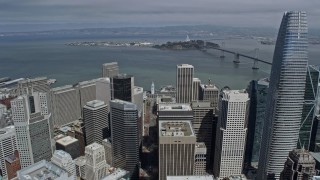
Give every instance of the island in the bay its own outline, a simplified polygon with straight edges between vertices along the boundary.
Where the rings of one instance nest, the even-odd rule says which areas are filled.
[[[158,49],[167,50],[198,50],[215,49],[220,48],[220,46],[218,44],[210,42],[206,42],[202,40],[190,40],[188,41],[170,42],[168,42],[164,44],[158,45],[154,45],[153,47]]]

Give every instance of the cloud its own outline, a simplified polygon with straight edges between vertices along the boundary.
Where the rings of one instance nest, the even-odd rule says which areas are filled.
[[[25,1],[17,0],[0,0],[0,24],[45,24],[66,23],[91,24],[93,23],[106,25],[111,24],[115,26],[145,26],[185,24],[207,24],[232,26],[265,27],[278,27],[284,11],[293,10],[303,10],[308,12],[309,26],[320,28],[320,9],[320,0],[221,0],[163,0],[159,1],[147,0],[53,0],[29,0]]]

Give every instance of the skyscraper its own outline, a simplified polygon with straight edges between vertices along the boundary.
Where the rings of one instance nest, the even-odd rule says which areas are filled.
[[[309,150],[314,150],[314,146],[312,140],[312,132],[313,126],[315,126],[314,120],[316,112],[315,112],[317,104],[318,94],[318,84],[320,83],[319,72],[319,67],[314,66],[310,65],[307,69],[307,74],[305,87],[304,100],[301,123],[300,127],[298,144],[297,148],[299,149],[301,148],[305,148]]]
[[[76,172],[75,162],[74,161],[70,154],[64,151],[60,150],[56,150],[53,155],[51,159],[51,162],[57,166],[63,169],[69,173],[71,177],[72,176],[73,176],[75,180],[77,179]]]
[[[219,97],[219,90],[215,85],[211,83],[211,80],[209,80],[209,84],[208,85],[202,84],[200,85],[199,100],[211,101],[211,106],[215,108],[218,106]]]
[[[109,102],[111,99],[111,85],[110,78],[98,78],[96,82],[96,99],[99,100],[104,101],[108,106],[109,109],[110,105],[109,107]]]
[[[176,80],[176,102],[179,103],[189,103],[192,101],[193,97],[193,84],[194,68],[192,65],[186,64],[179,64],[181,65],[177,65]]]
[[[195,154],[196,138],[193,131],[191,121],[160,121],[159,124],[159,180],[165,180],[167,176],[182,176],[193,175],[194,171],[194,162]]]
[[[108,112],[108,108],[106,104],[102,101],[98,100],[92,100],[94,101],[87,102],[86,106],[83,107],[84,120],[86,135],[86,142],[87,144],[91,144],[94,142],[100,143],[101,144],[103,139],[109,136],[109,131]]]
[[[221,92],[221,95],[219,105],[219,118],[217,126],[217,131],[215,147],[214,161],[214,165],[213,169],[214,175],[217,179],[222,179],[234,175],[238,176],[242,174],[245,147],[247,131],[247,119],[249,108],[249,99],[248,95],[245,91],[241,90],[230,90],[226,89]]]
[[[200,93],[199,92],[201,81],[199,78],[193,78],[193,86],[192,84],[193,90],[193,96],[192,100],[195,101],[200,100],[199,97]]]
[[[288,152],[296,148],[298,140],[303,108],[305,87],[308,59],[308,54],[307,50],[308,42],[307,36],[308,32],[306,14],[305,12],[291,11],[284,14],[280,28],[275,48],[271,73],[267,102],[266,119],[264,127],[260,152],[258,173],[258,177],[262,179],[270,178],[274,178],[278,179],[282,170],[287,157]]]
[[[133,103],[115,99],[115,100],[110,101],[110,121],[112,150],[113,160],[113,164],[115,167],[119,167],[124,169],[130,172],[131,178],[137,179],[139,174],[139,149],[138,126],[138,117],[137,106]]]
[[[134,82],[134,78],[132,75],[122,74],[118,74],[112,78],[112,99],[119,99],[125,101],[132,102],[133,100]]]
[[[210,102],[208,101],[193,101],[192,104],[193,115],[193,119],[192,123],[197,140],[197,142],[201,142],[205,143],[207,155],[206,153],[207,163],[205,164],[209,165],[211,157],[212,152],[212,141],[216,134],[216,121],[214,118],[214,112]]]
[[[17,144],[17,148],[19,152],[21,164],[21,168],[27,167],[34,163],[38,162],[44,159],[46,160],[50,160],[52,153],[52,142],[51,131],[49,122],[51,117],[51,114],[43,116],[41,112],[37,112],[31,113],[31,107],[33,102],[28,94],[23,96],[20,96],[15,99],[11,101],[11,106],[13,118],[16,134]]]
[[[193,120],[193,112],[191,107],[190,104],[186,104],[170,103],[160,103],[158,106],[158,121],[173,121],[188,120],[192,122]]]
[[[86,167],[85,175],[86,179],[95,180],[99,180],[103,178],[106,174],[106,168],[105,151],[103,146],[97,143],[93,143],[85,147]]]
[[[113,62],[109,63],[104,63],[102,66],[102,77],[107,77],[111,78],[119,74],[119,70],[118,63],[116,62]]]
[[[15,150],[17,149],[16,146],[16,135],[14,126],[10,126],[2,129],[0,129],[0,167],[2,175],[2,177],[7,178],[7,171],[5,165],[5,159],[6,157],[11,155],[14,154]]]

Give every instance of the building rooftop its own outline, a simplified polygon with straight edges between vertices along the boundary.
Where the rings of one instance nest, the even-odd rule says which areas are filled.
[[[15,130],[14,126],[10,126],[0,129],[0,138],[1,138],[7,135],[11,135],[15,134]]]
[[[102,145],[95,142],[85,147],[86,150],[89,149],[94,151],[101,148],[102,147],[104,147]]]
[[[310,152],[310,154],[316,161],[320,162],[320,152]]]
[[[19,157],[14,154],[12,154],[4,158],[5,160],[6,161],[10,163],[14,163],[12,162],[19,160]]]
[[[143,88],[142,87],[134,86],[134,94],[138,94],[143,93]]]
[[[208,91],[209,90],[215,90],[219,91],[218,87],[213,84],[208,84],[210,85],[204,84],[199,85],[201,86],[201,88]]]
[[[23,180],[32,179],[53,179],[51,180],[64,176],[68,176],[68,174],[66,171],[50,162],[45,161],[47,160],[43,160],[41,161],[36,163],[21,170],[20,170],[17,172],[18,178]]]
[[[177,66],[177,67],[182,68],[193,68],[194,66],[187,64],[180,64],[178,65]]]
[[[194,136],[194,134],[191,123],[190,121],[159,121],[159,136],[174,136],[178,137],[187,136]]]
[[[115,107],[125,110],[137,110],[137,108],[136,104],[129,102],[117,99],[113,99],[115,100],[111,100],[110,103],[110,107]]]
[[[259,80],[258,81],[259,86],[260,85],[269,86],[270,79],[268,78],[264,78]]]
[[[85,156],[81,156],[75,159],[75,164],[79,166],[82,166],[86,164],[86,157]]]
[[[191,104],[179,104],[175,103],[171,104],[165,103],[160,103],[159,106],[159,111],[192,111],[192,109],[190,105]]]
[[[72,85],[64,85],[64,86],[53,88],[50,89],[51,92],[56,92],[56,94],[59,90],[59,92],[62,91],[63,92],[71,90],[75,90]]]
[[[117,168],[111,172],[103,178],[101,179],[104,180],[116,180],[120,179],[129,174],[129,172],[120,168]]]
[[[211,106],[211,102],[209,101],[193,101],[191,105],[193,109],[194,108],[210,108]]]
[[[224,90],[223,91],[223,98],[224,100],[235,101],[242,101],[249,100],[249,96],[247,92],[244,90],[232,90],[226,89]]]
[[[209,176],[167,176],[167,180],[214,180],[214,177],[211,175],[207,175]]]
[[[124,74],[119,74],[115,76],[114,75],[113,79],[123,79],[132,78],[133,76],[132,75]]]
[[[67,159],[72,159],[71,155],[68,153],[62,150],[55,150],[53,156],[54,158],[54,156],[59,158],[60,159],[64,159],[69,158]]]
[[[67,137],[64,137],[60,139],[59,139],[55,142],[58,143],[64,146],[66,146],[73,143],[78,141],[79,140],[70,136],[65,136]]]
[[[104,102],[105,101],[97,100],[92,100],[94,101],[90,101],[86,103],[86,107],[96,108],[99,107],[106,105]]]
[[[112,62],[108,63],[104,63],[103,66],[116,65],[118,65],[118,62]]]

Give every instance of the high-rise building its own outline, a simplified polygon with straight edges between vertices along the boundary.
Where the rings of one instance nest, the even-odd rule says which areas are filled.
[[[104,147],[101,145],[97,143],[93,143],[89,145],[87,145],[85,150],[86,164],[86,168],[85,175],[86,179],[95,180],[99,180],[103,178],[106,174],[106,164]]]
[[[80,106],[81,108],[86,105],[87,102],[91,101],[96,100],[96,85],[97,79],[94,79],[92,80],[80,82],[74,87],[77,88],[79,92],[80,100]]]
[[[13,154],[17,148],[16,147],[16,135],[14,126],[8,126],[8,127],[1,129],[0,130],[0,163],[1,175],[3,178],[7,178],[7,170],[5,164],[5,158]]]
[[[268,178],[279,178],[284,164],[286,160],[288,152],[296,148],[298,140],[303,108],[308,58],[308,53],[307,48],[308,44],[308,40],[307,36],[308,32],[306,12],[292,11],[284,14],[280,28],[275,48],[274,56],[272,65],[269,89],[267,100],[266,118],[263,133],[260,151],[258,175],[262,180]]]
[[[314,123],[314,119],[317,113],[315,110],[316,110],[317,103],[318,97],[319,96],[318,91],[319,87],[318,86],[320,82],[319,73],[319,67],[309,65],[307,69],[307,71],[304,98],[304,103],[303,107],[301,123],[300,127],[298,143],[298,149],[305,148],[313,151],[315,146],[314,145],[314,141],[312,137],[312,128],[317,129],[317,127],[312,127],[317,125]]]
[[[209,165],[211,157],[212,151],[212,146],[213,148],[212,141],[216,134],[216,121],[213,108],[211,105],[211,102],[207,101],[193,101],[191,107],[192,105],[193,115],[193,119],[192,123],[195,135],[196,135],[197,141],[197,142],[201,142],[205,143],[207,155],[206,154],[207,161],[207,165]]]
[[[17,178],[20,180],[33,180],[37,179],[54,180],[74,180],[74,177],[65,170],[56,165],[51,162],[46,161],[45,159],[34,164],[22,169],[17,172]]]
[[[158,121],[164,121],[162,120],[169,121],[173,121],[188,120],[192,122],[193,120],[193,112],[191,107],[190,104],[165,103],[160,103],[158,106]]]
[[[7,111],[7,107],[5,105],[1,104],[0,105],[0,119],[1,119],[3,114]]]
[[[134,88],[133,99],[133,103],[136,104],[138,112],[138,128],[139,138],[139,142],[142,142],[143,129],[144,115],[144,97],[143,89],[144,88],[135,86]]]
[[[4,161],[5,161],[5,165],[7,172],[7,177],[9,180],[15,178],[17,175],[17,171],[21,170],[20,160],[18,151],[17,150],[11,155],[6,157]],[[5,176],[4,179],[6,178]]]
[[[119,167],[124,169],[130,172],[131,178],[136,179],[139,177],[139,149],[138,126],[138,113],[137,106],[133,103],[115,99],[110,102],[110,122],[112,150],[113,159],[113,163],[114,167]]]
[[[280,179],[285,180],[297,180],[312,179],[316,174],[315,167],[316,165],[316,161],[308,151],[304,149],[293,149],[295,150],[290,151],[289,155],[286,162],[285,162],[283,171],[282,171]]]
[[[71,155],[72,159],[75,159],[79,157],[80,155],[80,150],[79,152],[80,147],[79,140],[70,136],[67,136],[57,140],[56,143],[56,149],[58,150],[62,150]]]
[[[179,64],[181,65],[177,65],[176,80],[176,102],[179,103],[189,103],[192,101],[193,97],[193,84],[194,68],[192,65],[186,64]]]
[[[51,162],[61,168],[68,172],[70,174],[69,178],[71,176],[75,177],[72,179],[76,180],[77,179],[76,172],[75,162],[74,161],[70,154],[64,151],[60,150],[56,150],[54,153],[52,159],[51,157]]]
[[[111,78],[119,74],[119,70],[118,63],[116,62],[113,62],[109,63],[104,63],[102,66],[102,77],[107,77]]]
[[[28,167],[32,164],[40,161],[44,159],[46,160],[50,160],[52,153],[52,142],[51,131],[49,122],[51,117],[51,114],[43,116],[40,112],[31,113],[31,108],[33,101],[30,101],[30,96],[24,95],[17,98],[11,101],[11,106],[14,124],[16,133],[17,145],[17,150],[18,148],[22,168]]]
[[[193,131],[191,121],[159,121],[159,180],[165,180],[167,176],[184,176],[193,175],[194,173],[195,154],[196,138]]]
[[[259,160],[259,156],[263,126],[265,118],[266,105],[269,83],[269,79],[265,78],[266,79],[261,79],[257,81],[255,80],[250,82],[248,89],[250,100],[250,108],[248,122],[248,129],[247,134],[245,158],[244,162],[245,168],[251,168],[251,166],[257,168],[257,164]]]
[[[206,174],[207,164],[207,149],[205,145],[205,143],[201,142],[197,142],[196,144],[195,151],[194,168],[194,175],[197,176],[202,176]]]
[[[81,177],[79,178],[84,179],[86,178],[85,174],[86,170],[86,158],[85,156],[81,156],[75,159],[76,173],[77,177]]]
[[[199,100],[200,93],[199,91],[201,83],[201,80],[198,78],[193,78],[193,86],[192,84],[193,90],[193,96],[192,101],[195,101]]]
[[[106,104],[102,101],[98,100],[92,100],[94,101],[87,102],[86,107],[85,105],[83,109],[84,115],[84,120],[86,135],[86,143],[88,144],[92,144],[93,142],[102,143],[102,140],[109,136],[109,131],[108,112],[108,108]]]
[[[110,141],[111,140],[105,139],[102,141],[102,145],[104,146],[105,152],[106,163],[112,166],[113,166],[112,157],[112,145]]]
[[[110,105],[109,107],[109,102],[111,99],[111,85],[110,78],[98,78],[96,82],[96,99],[99,100],[104,101],[108,106],[109,109]]]
[[[247,118],[249,109],[249,102],[250,100],[247,93],[243,90],[234,90],[224,89],[221,93],[220,97],[219,106],[219,118],[217,126],[217,130],[215,148],[214,161],[214,165],[213,169],[214,175],[217,179],[222,179],[231,176],[240,176],[242,173],[245,149],[247,130]]]
[[[80,99],[79,92],[77,89],[70,85],[66,85],[66,86],[54,88],[50,90],[50,104],[52,116],[54,124],[54,125],[59,127],[64,125],[69,124],[79,119],[81,116]]]
[[[112,99],[119,99],[125,101],[132,102],[133,100],[134,82],[134,78],[132,75],[122,74],[118,74],[111,79],[112,81]]]
[[[28,78],[18,82],[17,93],[17,95],[22,95],[27,94],[29,95],[33,93],[31,92],[39,92],[48,93],[50,89],[47,77],[38,77],[30,79]]]
[[[211,102],[211,106],[215,108],[218,106],[219,96],[219,90],[215,85],[211,83],[211,80],[209,80],[209,84],[208,85],[202,84],[200,86],[200,94],[199,99],[202,100],[209,101]]]

